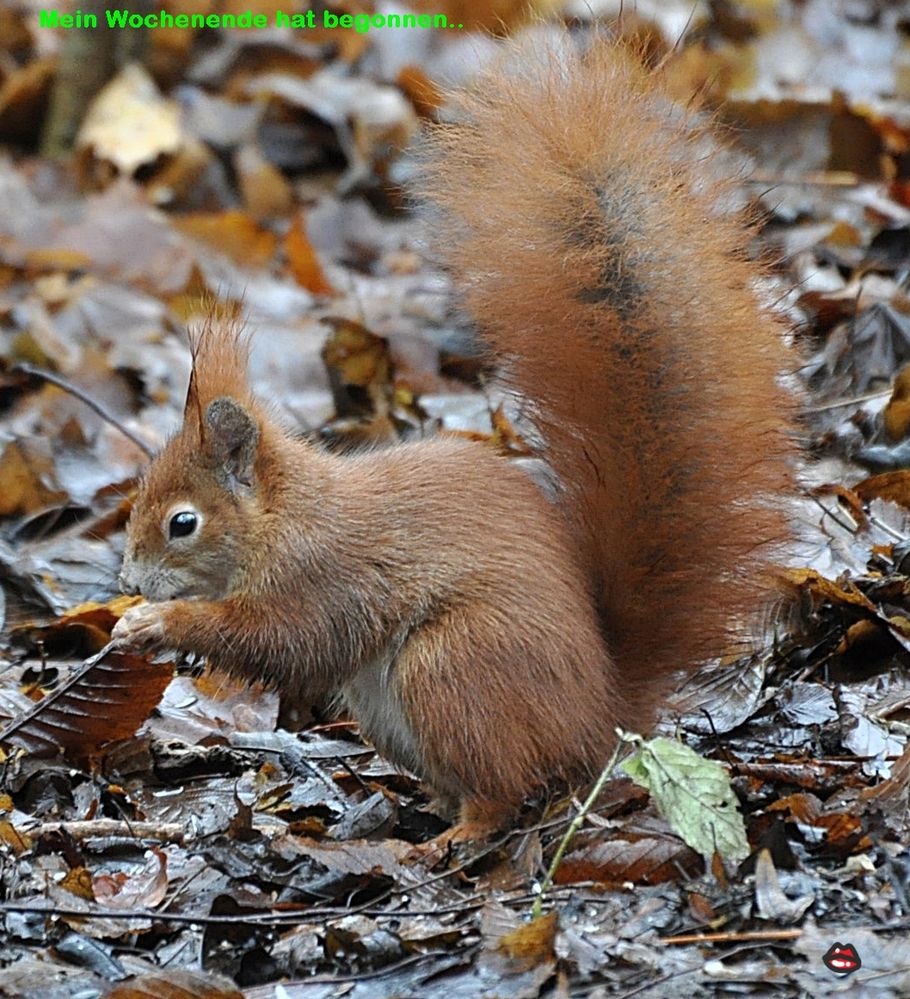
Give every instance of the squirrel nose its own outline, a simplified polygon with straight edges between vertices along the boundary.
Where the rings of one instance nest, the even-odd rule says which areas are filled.
[[[118,577],[119,586],[122,593],[129,595],[136,595],[140,593],[138,586],[131,582],[130,581],[122,570]]]

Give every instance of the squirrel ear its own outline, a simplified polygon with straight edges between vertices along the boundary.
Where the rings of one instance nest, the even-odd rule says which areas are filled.
[[[257,422],[249,410],[235,400],[228,397],[219,397],[211,402],[205,411],[206,444],[216,464],[217,473],[229,491],[235,492],[238,486],[252,487],[254,466],[260,432]]]

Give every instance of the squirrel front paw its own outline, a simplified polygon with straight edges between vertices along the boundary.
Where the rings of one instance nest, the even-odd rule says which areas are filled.
[[[136,649],[151,649],[162,646],[166,640],[166,631],[164,605],[144,603],[128,609],[117,622],[111,633],[112,640],[118,644]]]

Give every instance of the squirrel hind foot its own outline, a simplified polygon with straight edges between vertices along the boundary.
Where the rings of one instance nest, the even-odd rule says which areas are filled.
[[[411,859],[424,862],[433,867],[451,854],[453,848],[464,843],[486,841],[505,828],[514,814],[514,809],[505,806],[500,802],[472,800],[462,802],[458,812],[458,820],[448,829],[424,843],[416,845],[409,853]]]

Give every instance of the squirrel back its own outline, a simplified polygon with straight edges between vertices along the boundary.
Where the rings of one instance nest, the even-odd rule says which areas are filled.
[[[730,207],[736,201],[729,152],[710,135],[702,114],[682,109],[633,52],[601,41],[583,57],[564,38],[558,49],[516,45],[505,66],[488,71],[455,103],[459,121],[437,128],[424,174],[429,199],[442,210],[443,253],[483,342],[527,407],[563,489],[562,506],[594,585],[606,644],[646,714],[659,694],[660,677],[720,653],[772,595],[774,552],[789,532],[782,497],[792,491],[792,445],[788,432],[793,402],[778,380],[789,365],[780,324],[759,302],[755,265],[745,258],[751,225]]]

